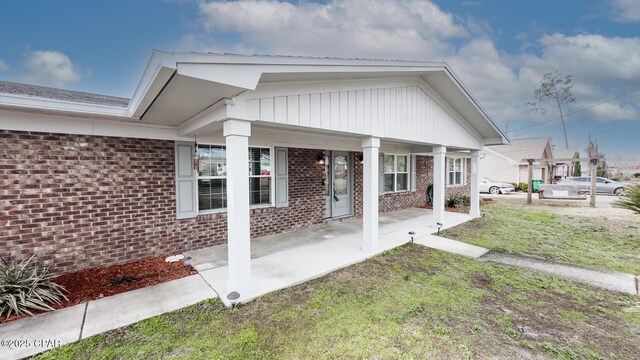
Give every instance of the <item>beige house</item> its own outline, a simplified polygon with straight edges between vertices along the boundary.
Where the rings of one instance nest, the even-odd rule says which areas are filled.
[[[553,176],[564,178],[573,176],[574,169],[574,165],[575,161],[579,161],[579,153],[574,149],[558,149],[553,151],[554,163],[555,167],[554,169]]]
[[[550,144],[548,138],[528,138],[526,139],[518,139],[512,140],[510,145],[505,145],[485,146],[483,153],[480,158],[480,175],[495,181],[500,181],[510,183],[528,182],[528,159],[533,159],[533,180],[542,180],[546,183],[553,182],[550,178],[554,168],[553,156]]]

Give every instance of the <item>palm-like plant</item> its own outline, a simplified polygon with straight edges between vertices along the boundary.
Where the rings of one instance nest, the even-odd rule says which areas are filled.
[[[624,192],[625,195],[615,202],[614,205],[616,207],[628,209],[640,215],[640,183],[635,184],[635,185],[627,187]]]
[[[53,281],[54,276],[49,271],[49,267],[40,267],[33,263],[34,255],[29,258],[18,262],[8,262],[4,259],[1,259],[0,270],[0,317],[6,316],[26,314],[33,315],[32,311],[37,310],[53,310],[51,304],[60,303],[62,298],[66,299],[64,293],[65,289],[61,286]]]

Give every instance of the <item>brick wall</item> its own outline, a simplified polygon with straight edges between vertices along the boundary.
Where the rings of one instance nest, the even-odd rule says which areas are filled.
[[[226,242],[226,213],[202,215],[191,219],[175,220],[174,143],[170,141],[7,131],[0,131],[0,257],[23,258],[35,253],[42,263],[51,264],[54,271],[61,273],[89,267],[101,266],[219,244]],[[251,234],[255,237],[322,222],[324,214],[324,188],[321,183],[322,171],[315,166],[317,150],[289,149],[290,196],[288,208],[252,209],[251,214]]]
[[[381,213],[393,211],[406,208],[425,205],[427,202],[426,192],[429,185],[433,184],[433,156],[422,156],[418,155],[416,158],[416,181],[417,183],[415,192],[404,192],[384,194],[379,197],[379,210]],[[362,198],[363,194],[362,189],[363,165],[356,161],[354,170],[355,184],[354,190],[355,212],[355,216],[362,216]],[[467,180],[465,186],[446,187],[445,194],[445,199],[459,195],[470,195],[470,160],[468,158],[466,176]]]

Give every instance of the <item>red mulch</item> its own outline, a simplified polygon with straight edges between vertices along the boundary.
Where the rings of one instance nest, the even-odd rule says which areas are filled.
[[[123,264],[99,268],[91,268],[59,276],[55,281],[66,289],[65,295],[69,299],[59,304],[52,305],[55,309],[59,309],[75,305],[89,300],[93,300],[169,281],[185,277],[197,273],[194,269],[180,262],[169,263],[165,262],[166,256],[146,259]],[[30,316],[28,315],[12,316],[8,318],[0,318],[0,323],[8,322]],[[111,279],[122,279],[122,277],[133,278],[131,282],[124,281],[118,284],[112,284]]]

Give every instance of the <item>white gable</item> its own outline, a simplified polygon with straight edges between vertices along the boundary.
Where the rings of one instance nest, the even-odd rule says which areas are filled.
[[[242,95],[246,102],[246,115],[253,120],[356,134],[371,135],[394,140],[468,148],[478,148],[481,144],[479,137],[458,115],[441,100],[437,101],[426,92],[433,92],[414,81],[384,86],[380,84],[342,83],[337,86],[324,86],[316,84],[300,85],[268,85]]]

